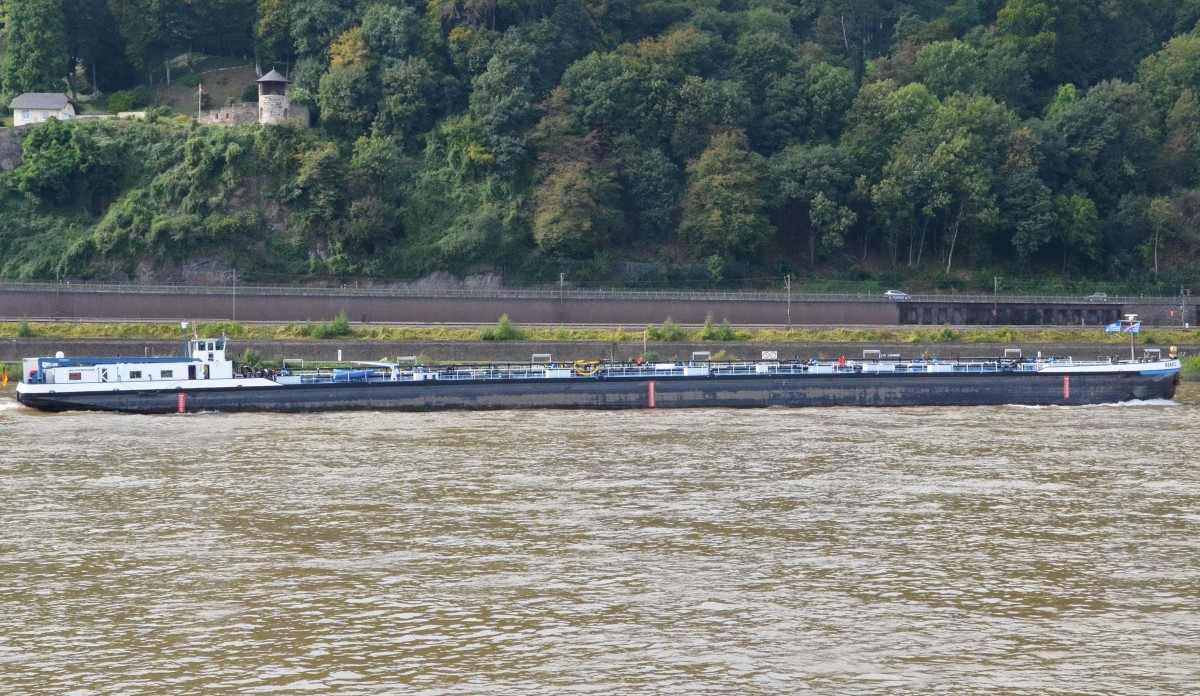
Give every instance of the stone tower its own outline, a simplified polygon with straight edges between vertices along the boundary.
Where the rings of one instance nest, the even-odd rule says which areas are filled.
[[[273,69],[265,75],[257,80],[259,95],[258,107],[259,115],[259,122],[265,124],[273,124],[283,122],[289,118],[289,101],[287,93],[287,85],[291,83],[283,76]]]

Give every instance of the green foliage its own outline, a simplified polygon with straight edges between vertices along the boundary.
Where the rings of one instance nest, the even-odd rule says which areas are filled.
[[[252,368],[257,368],[263,364],[263,356],[261,352],[255,349],[247,348],[235,362],[237,366],[244,366]]]
[[[132,89],[116,91],[109,95],[108,100],[108,109],[114,113],[132,111],[139,107],[149,105],[150,97],[149,93],[144,86],[139,86]]]
[[[507,314],[503,314],[499,319],[496,326],[493,328],[482,331],[480,335],[481,340],[488,341],[497,341],[520,340],[525,339],[525,332],[516,326],[509,318]]]
[[[739,132],[715,136],[710,146],[699,159],[688,167],[689,182],[683,201],[680,225],[680,236],[690,243],[696,254],[718,254],[736,259],[744,259],[756,257],[774,230],[765,216],[765,163],[761,156],[748,150],[745,135]]]
[[[732,341],[738,338],[736,333],[727,319],[724,319],[719,326],[714,324],[714,319],[711,311],[707,315],[699,335],[700,340],[709,341]]]
[[[306,332],[308,336],[317,339],[326,339],[346,337],[352,335],[352,331],[349,320],[345,312],[341,311],[332,321],[321,324],[317,324],[306,326]]]
[[[220,261],[273,277],[330,273],[387,277],[496,272],[512,281],[539,282],[565,266],[586,281],[740,284],[789,273],[817,283],[873,278],[961,289],[985,283],[986,274],[1190,280],[1200,271],[1195,232],[1200,208],[1200,47],[1197,3],[1113,3],[1025,0],[904,3],[857,2],[376,2],[271,0],[195,2],[8,0],[1,75],[4,97],[27,91],[109,94],[107,111],[128,111],[157,102],[146,122],[69,123],[29,130],[22,167],[0,174],[0,267],[10,277],[51,277],[57,273],[127,277],[136,269],[170,275],[192,260]],[[264,67],[289,71],[293,104],[309,107],[321,127],[208,128],[169,114],[182,92],[199,84],[202,54],[250,54]]]
[[[953,343],[959,340],[959,333],[950,327],[942,327],[938,329],[915,329],[908,338],[909,342],[920,343]]]
[[[87,147],[77,130],[54,120],[50,120],[32,131],[24,142],[25,161],[16,171],[17,189],[54,203],[64,203],[72,192],[73,184],[84,172],[85,153],[81,150]]]
[[[10,3],[2,21],[7,48],[0,66],[0,84],[3,90],[0,100],[7,104],[13,97],[26,92],[65,92],[65,78],[69,71],[66,18],[62,0],[20,0]]]
[[[669,342],[681,341],[684,337],[683,331],[668,317],[659,328],[649,325],[646,330],[647,338],[658,341]]]
[[[1200,356],[1183,356],[1181,359],[1182,373],[1182,378],[1186,381],[1200,381]]]
[[[533,223],[533,236],[539,247],[550,255],[573,257],[587,255],[607,246],[620,220],[616,197],[616,187],[608,177],[583,163],[575,163],[551,174],[535,192],[536,208]]]
[[[30,338],[36,335],[30,325],[27,317],[23,317],[19,324],[16,335],[20,338]]]

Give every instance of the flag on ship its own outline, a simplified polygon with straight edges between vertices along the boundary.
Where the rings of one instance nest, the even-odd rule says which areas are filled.
[[[1121,322],[1117,321],[1106,326],[1106,333],[1117,333],[1121,332]]]
[[[1141,322],[1137,322],[1132,324],[1125,329],[1126,332],[1133,333],[1135,334],[1140,332],[1140,328]]]

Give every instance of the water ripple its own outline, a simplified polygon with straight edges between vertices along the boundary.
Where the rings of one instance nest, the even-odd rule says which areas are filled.
[[[359,414],[153,417],[43,414],[0,408],[8,443],[0,459],[0,692],[37,694],[230,693],[444,694],[539,693],[777,694],[806,690],[833,693],[1195,693],[1200,687],[1195,647],[1200,641],[1200,409],[1191,404],[1086,409],[856,409],[589,413]]]

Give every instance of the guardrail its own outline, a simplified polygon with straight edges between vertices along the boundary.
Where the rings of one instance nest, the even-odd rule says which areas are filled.
[[[796,290],[759,291],[737,290],[637,290],[617,288],[567,288],[557,289],[535,288],[455,288],[360,286],[291,286],[243,284],[217,285],[198,285],[144,284],[66,281],[57,283],[18,281],[0,282],[0,290],[122,293],[147,295],[162,294],[272,296],[410,297],[461,298],[595,299],[660,300],[664,299],[748,301],[857,301],[887,303],[926,302],[967,302],[1085,304],[1101,305],[1134,302],[1160,304],[1191,302],[1192,297],[1166,296],[1128,296],[1112,295],[1103,300],[1094,300],[1087,296],[937,293],[911,294],[909,300],[894,300],[879,293],[813,293]]]

